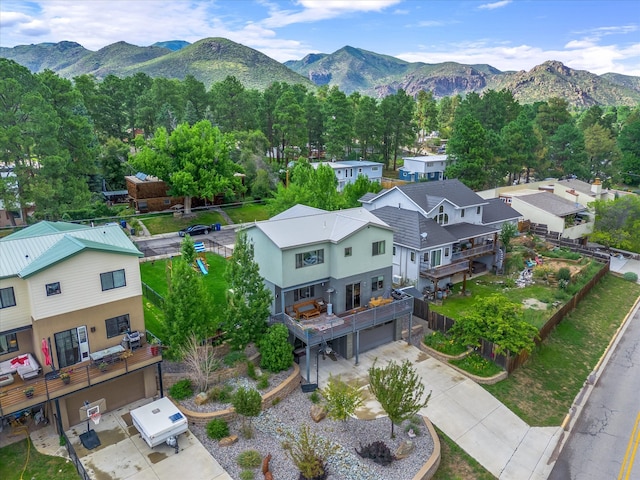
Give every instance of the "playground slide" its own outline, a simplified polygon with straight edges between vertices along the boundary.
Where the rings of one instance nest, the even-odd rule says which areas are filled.
[[[208,274],[208,271],[205,265],[202,260],[198,258],[196,261],[197,264],[203,274],[206,275]]]

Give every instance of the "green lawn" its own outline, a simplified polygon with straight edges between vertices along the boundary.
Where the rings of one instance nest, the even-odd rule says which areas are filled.
[[[497,384],[483,386],[491,393],[529,424],[535,426],[553,426],[561,424],[574,399],[582,387],[585,380],[598,362],[614,333],[635,302],[640,295],[640,285],[626,281],[609,273],[592,290],[570,315],[561,322],[543,344],[534,351],[527,362],[507,379]]]
[[[230,207],[224,208],[225,213],[232,219],[234,223],[238,224],[269,219],[269,216],[266,205],[262,204],[247,204],[237,207]]]
[[[62,457],[45,455],[38,452],[31,442],[25,439],[13,444],[0,448],[0,476],[3,480],[40,479],[44,480],[53,479],[67,480],[80,478],[73,463]]]
[[[432,480],[495,480],[495,477],[440,430],[436,428],[437,433],[440,440],[441,448],[441,462],[437,471]]]
[[[211,253],[206,253],[206,257],[209,268],[209,275],[202,276],[209,295],[213,300],[217,312],[221,312],[226,303],[226,296],[227,284],[223,277],[226,266],[228,260],[218,255]],[[164,259],[151,262],[145,262],[140,264],[142,281],[163,297],[167,296],[168,288],[168,278],[169,272],[166,265],[170,263],[170,259]],[[163,340],[165,339],[163,312],[159,309],[155,307],[145,298],[144,303],[145,324],[147,329]]]
[[[156,214],[152,216],[139,218],[144,224],[152,235],[175,232],[192,224],[202,224],[209,225],[217,223],[224,225],[227,223],[219,212],[211,211],[203,211],[201,212],[194,212],[195,216],[190,218],[174,217],[172,213],[168,213]]]

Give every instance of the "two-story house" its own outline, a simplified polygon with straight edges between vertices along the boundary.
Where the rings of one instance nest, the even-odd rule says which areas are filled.
[[[333,170],[338,182],[337,190],[342,191],[347,184],[354,183],[360,175],[367,177],[370,181],[374,181],[379,183],[382,181],[383,165],[382,163],[360,160],[348,160],[346,161],[314,162],[310,164],[317,169],[319,165],[327,165]]]
[[[135,400],[152,397],[157,394],[156,376],[162,357],[154,355],[144,338],[145,331],[139,261],[142,255],[118,225],[91,227],[61,222],[41,222],[0,239],[0,374],[3,380],[0,390],[0,413],[3,418],[14,413],[41,407],[48,418],[64,429],[85,420],[81,415],[83,405],[101,400],[109,411]],[[22,390],[33,386],[34,397],[26,397]],[[69,372],[70,383],[64,383],[59,372]],[[25,364],[30,364],[34,371],[24,375]],[[141,341],[131,342],[137,332],[141,334]],[[122,345],[127,333],[131,334],[128,344]]]
[[[448,155],[426,155],[428,156],[408,157],[403,157],[403,166],[398,169],[398,179],[406,181],[415,182],[439,180],[443,180],[448,159]]]
[[[494,265],[498,251],[497,238],[503,223],[508,222],[516,224],[521,216],[517,211],[499,201],[484,200],[457,179],[439,181],[415,183],[398,186],[376,193],[368,193],[360,199],[364,207],[394,229],[393,262],[394,282],[398,284],[412,283],[421,291],[436,291],[445,287],[455,274],[469,274],[487,269]]]
[[[393,229],[362,207],[330,212],[301,205],[297,205],[266,221],[256,222],[247,226],[243,230],[254,247],[254,259],[258,264],[266,286],[273,294],[272,318],[287,325],[293,337],[306,348],[307,378],[309,380],[309,353],[312,346],[331,343],[331,348],[346,358],[356,357],[356,363],[360,352],[400,338],[402,325],[401,319],[411,314],[413,305],[410,297],[392,291],[392,257]]]

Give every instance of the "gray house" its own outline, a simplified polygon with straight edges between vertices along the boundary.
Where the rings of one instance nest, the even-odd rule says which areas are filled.
[[[330,212],[298,205],[266,221],[256,222],[243,229],[254,248],[254,257],[266,286],[273,294],[272,321],[286,324],[296,345],[306,354],[308,380],[310,347],[317,345],[326,346],[330,343],[332,349],[346,358],[356,357],[357,363],[359,353],[377,346],[401,338],[401,318],[410,316],[413,308],[412,298],[392,289],[392,258],[393,230],[384,222],[364,208],[357,208]]]

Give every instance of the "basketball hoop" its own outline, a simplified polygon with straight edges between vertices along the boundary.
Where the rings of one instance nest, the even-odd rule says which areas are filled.
[[[90,419],[93,421],[94,425],[98,425],[100,421],[101,417],[101,413],[97,412],[91,415],[90,414]]]

